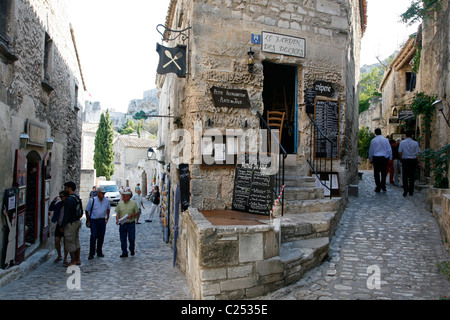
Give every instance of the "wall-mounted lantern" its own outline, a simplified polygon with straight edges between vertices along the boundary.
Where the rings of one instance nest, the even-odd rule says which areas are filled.
[[[156,160],[156,153],[152,147],[150,147],[147,152],[147,156],[148,160]]]
[[[248,58],[248,71],[249,73],[253,73],[254,71],[254,56],[255,52],[250,47],[250,51],[247,52],[249,57]]]
[[[25,149],[27,146],[29,139],[29,135],[24,132],[20,134],[20,147],[21,149]]]
[[[438,100],[436,101],[431,105],[437,108],[436,109],[440,111],[444,117],[444,118],[446,121],[448,126],[450,126],[449,121],[445,115],[443,110],[444,108],[444,103],[442,100]]]
[[[52,150],[53,144],[54,144],[54,140],[50,137],[46,139],[46,146],[48,151]]]
[[[398,115],[398,111],[396,107],[394,107],[393,110],[392,115],[393,117],[397,117]]]

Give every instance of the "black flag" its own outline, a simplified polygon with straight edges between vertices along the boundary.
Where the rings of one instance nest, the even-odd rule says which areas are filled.
[[[175,73],[179,77],[186,77],[186,45],[177,45],[177,47],[172,48],[168,48],[161,45],[157,43],[157,51],[160,57],[159,64],[157,69],[157,73],[160,74]]]

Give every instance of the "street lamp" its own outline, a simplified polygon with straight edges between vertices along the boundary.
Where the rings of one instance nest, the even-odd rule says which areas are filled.
[[[150,147],[147,152],[148,161],[149,160],[156,160],[156,153],[152,147]]]
[[[46,139],[46,144],[47,150],[51,150],[54,142],[54,140],[50,137]]]
[[[444,102],[442,100],[438,100],[436,101],[431,105],[435,107],[436,107],[437,110],[441,111],[442,115],[443,115],[445,120],[446,120],[448,126],[450,126],[449,121],[445,115],[443,110],[444,108]]]
[[[20,134],[20,148],[21,148],[25,149],[29,140],[29,135],[24,132]]]

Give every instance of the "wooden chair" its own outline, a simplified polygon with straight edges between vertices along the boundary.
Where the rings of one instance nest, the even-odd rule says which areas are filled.
[[[285,115],[285,112],[273,111],[268,111],[267,114],[267,123],[270,129],[279,129],[279,135],[278,140],[281,145],[282,134]],[[271,138],[269,134],[268,150],[270,154],[271,146]]]

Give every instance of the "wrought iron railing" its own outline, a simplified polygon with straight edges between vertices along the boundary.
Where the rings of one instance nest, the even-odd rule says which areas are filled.
[[[279,149],[277,163],[278,167],[274,179],[273,195],[275,200],[280,196],[279,202],[281,206],[281,215],[284,216],[284,195],[283,188],[285,185],[285,160],[287,157],[287,153],[279,140],[279,136],[276,135],[269,126],[259,111],[257,113],[259,116],[264,127],[262,128],[268,130],[268,138],[269,142],[275,140],[277,144]],[[271,146],[272,152],[276,146]],[[277,152],[273,152],[273,154],[277,154]]]
[[[311,122],[310,157],[307,161],[310,166],[312,172],[320,181],[324,188],[328,189],[330,198],[332,197],[332,180],[331,176],[333,172],[333,166],[334,142],[325,135],[311,116],[309,113],[308,116]],[[327,180],[329,181],[329,185],[325,184],[326,183],[322,182]],[[319,152],[317,146],[323,146]]]

